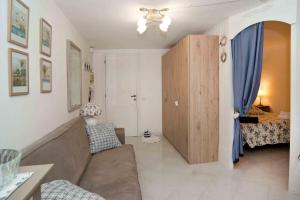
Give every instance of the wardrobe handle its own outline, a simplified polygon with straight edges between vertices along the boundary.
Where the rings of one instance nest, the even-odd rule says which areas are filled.
[[[179,101],[177,99],[174,103],[177,108],[179,105]]]

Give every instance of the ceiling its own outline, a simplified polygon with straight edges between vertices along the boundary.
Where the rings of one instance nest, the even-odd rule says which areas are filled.
[[[71,22],[77,29],[87,40],[89,44],[97,49],[147,49],[168,48],[185,35],[191,33],[202,33],[207,30],[215,24],[227,17],[240,12],[259,5],[267,0],[55,0],[60,8]],[[139,7],[156,8],[171,8],[167,13],[172,19],[172,23],[167,33],[162,33],[157,26],[150,26],[145,34],[139,35],[136,30],[136,24],[141,14]]]

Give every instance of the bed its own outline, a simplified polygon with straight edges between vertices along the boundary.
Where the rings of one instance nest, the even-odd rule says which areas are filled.
[[[252,149],[253,147],[266,145],[271,144],[290,143],[290,121],[289,119],[285,119],[279,118],[279,115],[274,113],[270,113],[264,112],[263,114],[257,115],[255,116],[258,116],[258,123],[241,123],[241,130],[243,137],[243,143],[245,146],[246,142]]]

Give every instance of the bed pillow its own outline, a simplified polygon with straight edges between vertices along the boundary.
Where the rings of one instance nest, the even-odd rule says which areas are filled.
[[[263,111],[255,106],[252,106],[248,112],[247,114],[250,115],[264,115],[265,114],[264,111]]]
[[[86,130],[89,138],[90,148],[90,152],[93,154],[102,151],[122,146],[115,132],[115,128],[114,124],[110,123],[106,124],[105,123],[101,123],[94,126],[86,126]]]
[[[51,182],[42,184],[41,189],[41,200],[105,200],[104,198],[94,193],[89,192],[85,190],[80,187],[73,184],[68,181],[64,180],[56,180]]]

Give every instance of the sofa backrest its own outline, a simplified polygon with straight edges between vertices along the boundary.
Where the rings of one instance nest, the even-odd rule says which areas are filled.
[[[85,120],[81,117],[79,117],[63,125],[52,132],[35,143],[31,145],[22,151],[23,155],[21,163],[21,166],[29,165],[50,164],[54,164],[54,166],[50,172],[43,181],[47,182],[58,179],[62,179],[67,180],[75,184],[77,184],[85,169],[91,158],[88,138],[85,129]]]

